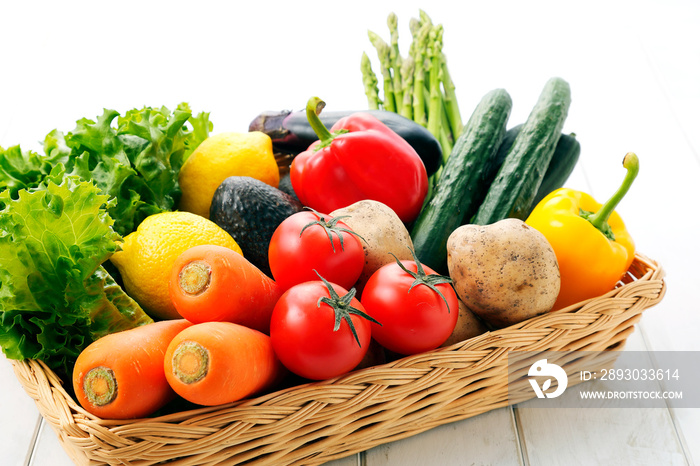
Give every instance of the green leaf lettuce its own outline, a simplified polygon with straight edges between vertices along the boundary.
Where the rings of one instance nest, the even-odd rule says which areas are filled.
[[[20,189],[36,188],[57,164],[62,164],[68,174],[75,175],[86,181],[92,181],[101,192],[114,200],[107,209],[114,222],[113,229],[123,237],[135,230],[147,216],[176,208],[181,195],[178,179],[180,170],[187,157],[209,134],[213,127],[208,114],[203,112],[194,117],[188,104],[182,103],[172,112],[167,107],[131,109],[122,116],[116,111],[107,109],[96,119],[81,118],[72,132],[64,133],[55,129],[44,137],[44,154],[21,150],[17,145],[6,150],[0,149],[0,190],[8,189],[14,198]]]
[[[118,249],[119,236],[112,227],[113,221],[107,210],[114,207],[115,201],[105,194],[93,183],[65,173],[63,165],[59,163],[36,188],[18,190],[13,194],[9,188],[0,193],[0,329],[0,345],[8,358],[15,359],[33,358],[43,360],[60,376],[70,375],[75,358],[88,344],[106,334],[135,327],[152,321],[131,298],[126,295],[101,265]]]

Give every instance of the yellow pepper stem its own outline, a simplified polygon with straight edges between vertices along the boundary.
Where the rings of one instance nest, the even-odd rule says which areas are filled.
[[[607,236],[612,233],[608,224],[608,220],[610,216],[630,188],[639,171],[639,161],[636,153],[628,152],[623,159],[623,167],[627,169],[627,173],[619,189],[613,195],[597,212],[590,215],[584,215],[590,223]]]

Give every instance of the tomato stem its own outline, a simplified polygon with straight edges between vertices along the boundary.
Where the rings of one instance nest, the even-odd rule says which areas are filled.
[[[117,381],[113,372],[109,367],[99,366],[88,371],[83,380],[83,390],[90,403],[96,406],[105,406],[114,400],[117,396]]]
[[[398,258],[397,256],[390,252],[390,253],[395,259],[400,268],[405,272],[412,276],[415,280],[408,289],[408,294],[416,285],[425,285],[435,292],[442,298],[446,305],[449,313],[450,311],[449,304],[441,291],[435,285],[447,283],[454,288],[453,281],[450,277],[437,274],[427,274],[419,260],[414,250],[408,247],[412,255],[418,272],[413,272],[407,269]]]
[[[342,320],[345,320],[349,326],[352,333],[359,346],[362,347],[351,317],[352,314],[357,315],[379,325],[382,325],[376,320],[363,311],[352,306],[351,303],[356,294],[356,289],[352,288],[346,295],[340,297],[331,284],[315,270],[314,271],[323,282],[328,289],[330,297],[320,297],[317,303],[317,307],[320,307],[322,302],[328,305],[333,309],[335,316],[335,321],[333,331],[338,331]]]
[[[344,241],[341,232],[345,232],[359,238],[366,243],[368,242],[361,236],[355,232],[347,228],[337,226],[338,221],[344,218],[348,218],[351,216],[339,216],[326,220],[322,214],[311,208],[307,207],[306,208],[318,216],[318,220],[309,223],[302,228],[300,232],[300,238],[306,229],[314,225],[318,225],[322,227],[328,236],[333,252],[336,252],[332,236],[332,232],[336,234],[340,242],[341,250],[344,250]]]

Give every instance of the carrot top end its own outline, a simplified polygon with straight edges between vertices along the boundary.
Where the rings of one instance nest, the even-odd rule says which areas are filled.
[[[198,343],[191,341],[182,341],[173,352],[172,363],[172,372],[180,382],[188,385],[196,382],[202,379],[207,375],[209,368],[209,351]]]
[[[99,366],[88,371],[83,380],[83,390],[90,403],[96,406],[104,406],[112,402],[117,396],[118,387],[116,378],[113,372],[109,367]]]
[[[180,271],[178,284],[183,292],[189,295],[198,295],[207,290],[211,282],[211,267],[205,261],[194,261],[185,265]]]

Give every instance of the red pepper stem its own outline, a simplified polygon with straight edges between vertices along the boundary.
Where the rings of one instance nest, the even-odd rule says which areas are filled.
[[[625,155],[623,162],[623,167],[627,169],[627,173],[620,187],[606,203],[595,213],[588,217],[588,221],[599,230],[603,231],[607,223],[610,216],[630,188],[639,171],[639,161],[636,154],[630,152]]]
[[[306,115],[309,123],[321,142],[321,146],[328,143],[334,138],[331,133],[322,122],[319,115],[325,106],[326,105],[324,101],[318,97],[313,97],[309,99],[306,108]]]

